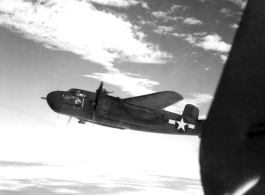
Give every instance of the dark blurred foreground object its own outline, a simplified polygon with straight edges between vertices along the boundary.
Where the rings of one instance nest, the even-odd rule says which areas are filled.
[[[223,72],[217,91],[206,122],[202,132],[200,151],[200,160],[202,184],[206,195],[237,195],[241,194],[252,195],[260,195],[265,194],[265,0],[250,0],[245,10],[240,26],[236,35],[230,55]]]

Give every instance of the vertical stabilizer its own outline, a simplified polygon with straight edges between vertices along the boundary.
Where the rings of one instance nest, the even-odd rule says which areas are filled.
[[[182,115],[188,117],[195,119],[193,120],[198,120],[199,113],[199,109],[196,107],[190,104],[187,104],[185,107]]]

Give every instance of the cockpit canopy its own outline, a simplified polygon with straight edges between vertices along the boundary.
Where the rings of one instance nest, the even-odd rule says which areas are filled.
[[[85,97],[87,95],[85,91],[78,89],[72,88],[67,91],[67,92],[71,93],[73,95],[80,97]]]
[[[68,92],[70,93],[74,96],[83,97],[87,97],[89,94],[89,92],[82,90],[74,88],[72,88],[67,91]],[[103,88],[100,95],[107,95],[111,93],[114,93],[112,92],[108,92],[107,90]]]
[[[77,90],[73,88],[70,89],[66,92],[75,92]]]

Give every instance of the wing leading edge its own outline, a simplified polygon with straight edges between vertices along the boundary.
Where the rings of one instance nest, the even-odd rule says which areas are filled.
[[[141,96],[131,97],[133,98],[128,98],[122,99],[126,102],[125,103],[134,105],[142,107],[146,107],[154,109],[162,109],[171,105],[182,100],[183,98],[181,95],[175,92],[171,91],[162,91],[164,92],[159,92],[151,94]]]

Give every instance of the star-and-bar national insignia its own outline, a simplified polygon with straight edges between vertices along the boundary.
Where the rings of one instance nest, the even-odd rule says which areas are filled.
[[[174,125],[175,125],[175,129],[178,131],[186,132],[187,129],[195,129],[195,125],[191,124],[189,124],[185,118],[181,116],[179,117],[175,120],[169,119],[168,123]]]

